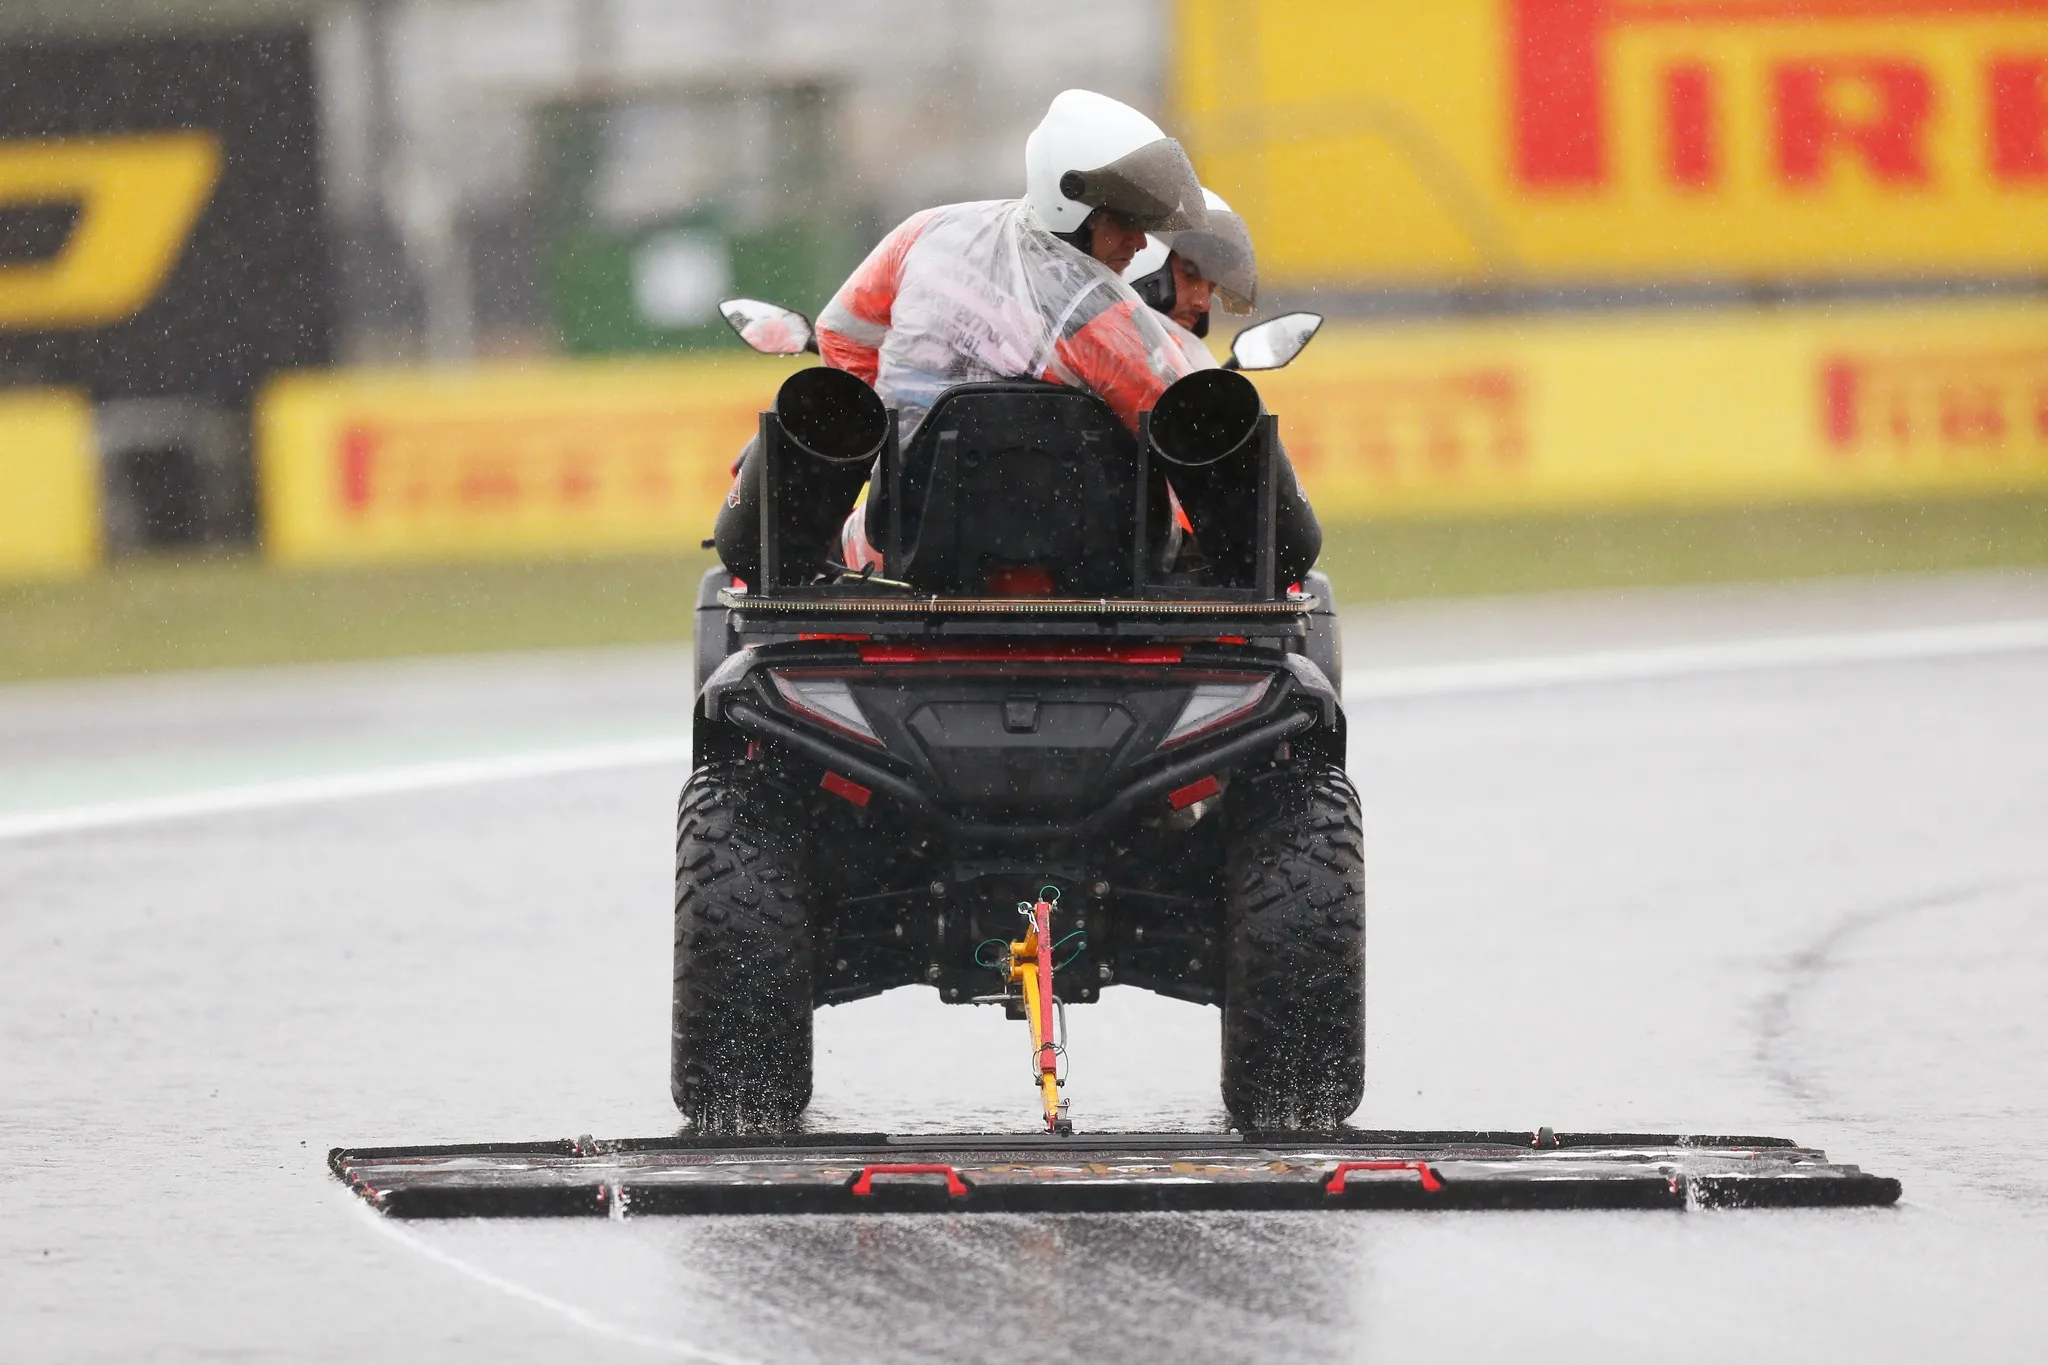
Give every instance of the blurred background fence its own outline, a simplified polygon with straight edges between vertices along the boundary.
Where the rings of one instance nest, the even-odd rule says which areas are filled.
[[[1150,109],[1186,140],[1207,182],[1247,215],[1260,249],[1267,313],[1308,306],[1334,320],[1298,367],[1260,380],[1327,521],[2024,493],[2048,474],[2048,0],[1044,0],[841,0],[0,0],[0,579],[67,574],[166,546],[251,544],[289,565],[689,550],[705,532],[735,451],[787,366],[739,353],[714,304],[742,292],[816,311],[867,245],[917,207],[1020,192],[1022,141],[1053,92],[1090,86]]]

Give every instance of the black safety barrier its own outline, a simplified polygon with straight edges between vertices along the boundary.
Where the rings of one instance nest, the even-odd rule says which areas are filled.
[[[322,193],[315,44],[309,29],[294,25],[236,33],[127,36],[115,40],[43,37],[0,43],[0,267],[26,285],[0,304],[0,368],[11,381],[83,387],[96,401],[175,398],[224,414],[242,415],[269,374],[324,365],[332,359],[333,275]],[[122,251],[96,251],[91,224],[113,201],[143,196]],[[11,161],[65,157],[66,178],[57,186],[5,173]],[[183,179],[136,169],[187,161],[204,167],[186,201],[172,187]],[[163,260],[162,274],[130,270],[135,253]]]

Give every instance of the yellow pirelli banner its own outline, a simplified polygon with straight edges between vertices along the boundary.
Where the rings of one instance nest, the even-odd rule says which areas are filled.
[[[1205,180],[1250,221],[1265,282],[1378,287],[1925,276],[2037,276],[2048,264],[2048,0],[1176,0],[1175,120]]]
[[[2048,303],[1923,308],[1790,309],[1765,313],[1666,313],[1325,329],[1294,367],[1256,378],[1308,492],[1325,521],[1389,514],[1700,505],[1819,498],[1841,499],[2008,490],[2048,485]]]
[[[97,565],[103,555],[97,457],[91,408],[83,394],[57,390],[0,391],[0,581],[58,577],[84,573]]]
[[[1312,500],[1326,523],[1382,516],[1672,506],[2000,491],[2048,486],[2048,303],[1608,315],[1326,328],[1291,368],[1255,376]],[[730,465],[793,363],[743,356],[675,362],[583,362],[462,374],[294,375],[272,385],[258,412],[259,467],[266,547],[282,563],[335,563],[690,549],[707,533],[730,482]]]
[[[578,362],[446,372],[297,374],[274,381],[261,398],[256,426],[262,532],[268,555],[283,563],[327,563],[693,549],[705,534],[731,481],[731,465],[794,363],[748,355],[683,361]]]

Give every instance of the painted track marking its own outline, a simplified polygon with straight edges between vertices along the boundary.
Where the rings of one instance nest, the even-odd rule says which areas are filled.
[[[611,1340],[711,1365],[761,1365],[757,1360],[712,1352],[679,1340],[619,1326],[581,1307],[497,1274],[475,1264],[399,1227],[396,1223],[366,1206],[351,1191],[347,1196],[354,1213],[382,1235],[390,1238],[410,1251],[496,1291],[562,1317],[577,1326]]]
[[[1651,681],[1859,663],[1927,661],[2048,650],[2048,619],[2024,619],[1915,629],[1773,637],[1629,650],[1596,651],[1462,663],[1384,668],[1355,675],[1343,693],[1347,705],[1624,682]],[[407,765],[0,816],[0,842],[135,826],[184,819],[572,774],[688,762],[689,744],[684,735],[476,759]]]
[[[2048,619],[2025,619],[1951,626],[1865,632],[1769,637],[1639,649],[1601,651],[1371,670],[1355,677],[1345,689],[1345,703],[1540,689],[1547,687],[1677,679],[1702,676],[1860,663],[1903,662],[2004,654],[2048,649]]]
[[[0,841],[82,832],[182,819],[572,774],[688,762],[689,740],[681,736],[557,749],[487,758],[406,765],[280,781],[236,785],[129,801],[90,804],[0,817]]]

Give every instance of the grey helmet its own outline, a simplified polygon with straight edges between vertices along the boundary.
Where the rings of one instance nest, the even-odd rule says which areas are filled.
[[[1136,255],[1122,277],[1142,299],[1159,312],[1170,313],[1176,303],[1176,289],[1168,256],[1177,252],[1214,286],[1216,298],[1229,313],[1249,313],[1256,304],[1257,284],[1256,258],[1247,225],[1220,196],[1203,188],[1208,221],[1200,228],[1154,233],[1144,249]],[[1206,317],[1194,330],[1199,335],[1206,335]]]

